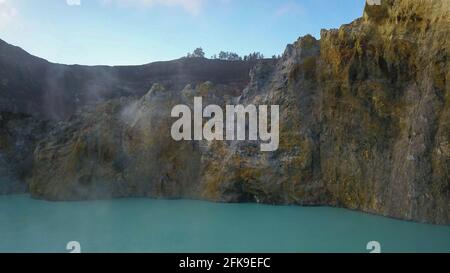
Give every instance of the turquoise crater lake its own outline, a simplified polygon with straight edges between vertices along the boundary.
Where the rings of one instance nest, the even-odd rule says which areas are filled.
[[[15,195],[11,196],[0,196],[0,252],[68,252],[65,247],[69,241],[79,241],[82,252],[370,252],[365,248],[369,241],[380,241],[382,252],[450,252],[450,227],[420,224],[370,215],[343,209],[324,207],[275,206],[253,204],[221,204],[198,201],[178,200],[122,199],[107,201],[73,202],[61,202],[57,203],[35,200],[26,195]]]

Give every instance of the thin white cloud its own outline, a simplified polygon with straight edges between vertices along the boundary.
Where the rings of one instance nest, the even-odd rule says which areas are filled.
[[[179,7],[194,15],[196,15],[200,13],[203,7],[207,0],[102,0],[102,2],[108,4],[113,2],[121,6],[129,6],[141,8],[150,8],[158,6],[175,7]]]
[[[66,4],[70,6],[80,6],[81,4],[81,0],[66,0]]]
[[[302,6],[296,2],[292,1],[291,1],[282,5],[275,11],[275,15],[278,16],[282,16],[290,14],[302,14],[304,10]]]
[[[11,0],[0,0],[0,29],[4,28],[13,22],[13,21],[17,15],[17,10],[14,6]]]

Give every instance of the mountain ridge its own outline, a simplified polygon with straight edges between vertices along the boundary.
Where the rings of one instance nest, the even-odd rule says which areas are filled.
[[[145,94],[153,83],[159,82],[175,88],[181,88],[190,83],[196,84],[210,80],[218,84],[224,84],[236,89],[235,93],[243,89],[248,82],[248,73],[255,62],[212,60],[204,58],[181,58],[176,60],[155,62],[141,65],[119,66],[92,66],[56,64],[32,55],[20,48],[1,41],[0,46],[0,92],[2,96],[0,100],[0,111],[27,113],[37,117],[60,120],[68,117],[81,107],[90,103],[97,103],[108,99],[134,95],[141,96]],[[269,62],[273,60],[263,60]]]

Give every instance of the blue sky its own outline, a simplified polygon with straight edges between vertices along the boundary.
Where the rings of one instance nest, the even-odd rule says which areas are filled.
[[[202,46],[208,57],[222,50],[236,52],[241,55],[258,50],[267,56],[282,53],[287,44],[308,33],[319,38],[320,28],[336,28],[361,16],[365,0],[0,0],[0,39],[21,47],[33,54],[58,63],[91,65],[98,64],[114,65],[141,64],[156,61],[176,59],[197,47]]]

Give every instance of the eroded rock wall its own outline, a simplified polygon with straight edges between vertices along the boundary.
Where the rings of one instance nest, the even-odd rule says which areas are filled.
[[[0,194],[14,194],[23,193],[28,191],[28,181],[31,175],[34,158],[33,153],[37,142],[44,138],[49,127],[47,122],[37,120],[30,116],[25,114],[18,114],[7,112],[0,112]]]

